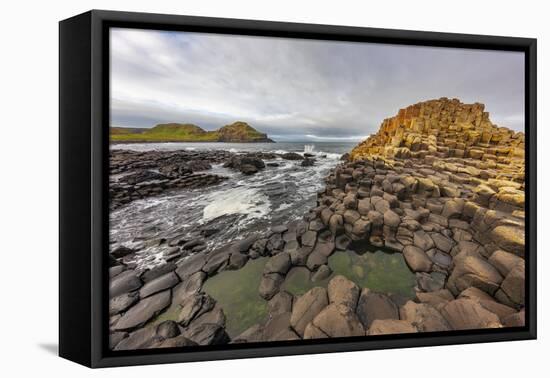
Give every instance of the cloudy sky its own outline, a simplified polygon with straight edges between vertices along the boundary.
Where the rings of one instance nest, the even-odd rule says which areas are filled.
[[[441,97],[458,98],[467,103],[484,102],[494,123],[519,130],[524,128],[524,62],[523,53],[325,41],[123,29],[111,29],[111,126],[148,127],[167,122],[194,123],[209,131],[238,120],[245,121],[278,141],[357,140],[375,132],[383,119],[395,115],[398,109],[420,101]]]

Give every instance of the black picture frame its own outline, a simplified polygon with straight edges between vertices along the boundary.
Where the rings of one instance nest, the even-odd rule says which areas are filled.
[[[59,150],[60,185],[59,200],[59,355],[89,367],[102,367],[303,354],[489,342],[536,339],[536,52],[536,39],[335,26],[152,14],[93,10],[59,22],[59,125],[60,129]],[[362,339],[342,339],[243,344],[220,346],[123,352],[111,352],[107,346],[108,339],[107,292],[108,273],[106,268],[108,244],[108,202],[109,46],[108,29],[113,26],[122,27],[313,39],[334,40],[480,49],[521,51],[525,53],[526,197],[526,327],[400,335],[372,336]]]

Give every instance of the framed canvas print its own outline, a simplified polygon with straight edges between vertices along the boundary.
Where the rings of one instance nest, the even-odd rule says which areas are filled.
[[[92,11],[60,22],[60,356],[95,367],[530,339],[536,338],[536,95],[536,41],[532,39],[101,11]]]

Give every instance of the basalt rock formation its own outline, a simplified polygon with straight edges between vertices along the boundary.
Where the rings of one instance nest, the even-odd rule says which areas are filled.
[[[524,193],[525,185],[524,134],[493,125],[482,104],[467,104],[444,98],[416,104],[401,110],[397,116],[385,120],[377,133],[358,145],[327,177],[325,189],[318,194],[316,207],[299,220],[274,227],[262,234],[248,235],[219,249],[209,250],[205,239],[191,240],[178,236],[166,241],[166,264],[140,273],[124,260],[136,251],[121,247],[111,251],[110,286],[110,345],[116,350],[247,342],[288,340],[523,326],[525,321],[525,242]],[[405,301],[358,286],[346,277],[334,275],[324,287],[315,287],[300,296],[283,291],[282,285],[291,269],[298,267],[311,271],[312,277],[329,277],[328,257],[338,250],[344,252],[360,242],[402,253],[407,265],[416,275],[416,297]],[[221,271],[241,269],[249,260],[268,256],[257,293],[267,301],[269,314],[266,320],[231,338],[225,331],[225,316],[220,304],[203,291],[203,283]]]

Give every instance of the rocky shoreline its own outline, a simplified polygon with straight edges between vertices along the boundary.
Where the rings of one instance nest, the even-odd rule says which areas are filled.
[[[379,132],[357,146],[327,177],[325,189],[318,194],[317,205],[300,220],[274,227],[262,234],[255,234],[216,250],[205,248],[205,238],[191,239],[182,236],[162,241],[166,247],[166,264],[140,272],[124,261],[136,251],[121,246],[111,250],[110,285],[110,346],[115,350],[120,350],[371,335],[523,326],[525,293],[524,135],[493,125],[481,104],[464,105],[457,100],[440,99],[413,105],[384,121]],[[262,168],[262,154],[243,156],[217,151],[198,157],[191,152],[149,153],[147,158],[127,151],[112,151],[112,175],[139,169],[145,179],[111,181],[112,201],[119,206],[141,197],[180,187],[181,178],[207,168],[206,164],[221,163],[247,174]],[[416,276],[415,299],[403,300],[359,286],[342,275],[332,275],[327,259],[337,251],[346,252],[360,244],[366,244],[402,253],[407,265]],[[226,331],[226,317],[220,304],[203,290],[204,283],[222,271],[242,269],[251,260],[267,257],[257,294],[267,302],[267,318],[232,338]],[[314,280],[330,279],[326,285],[314,287],[300,296],[280,289],[292,267],[306,267]],[[159,180],[142,193],[139,184]],[[309,159],[298,154],[285,157],[301,160],[300,165]],[[210,185],[208,177],[196,181]],[[152,173],[165,175],[161,179]]]

